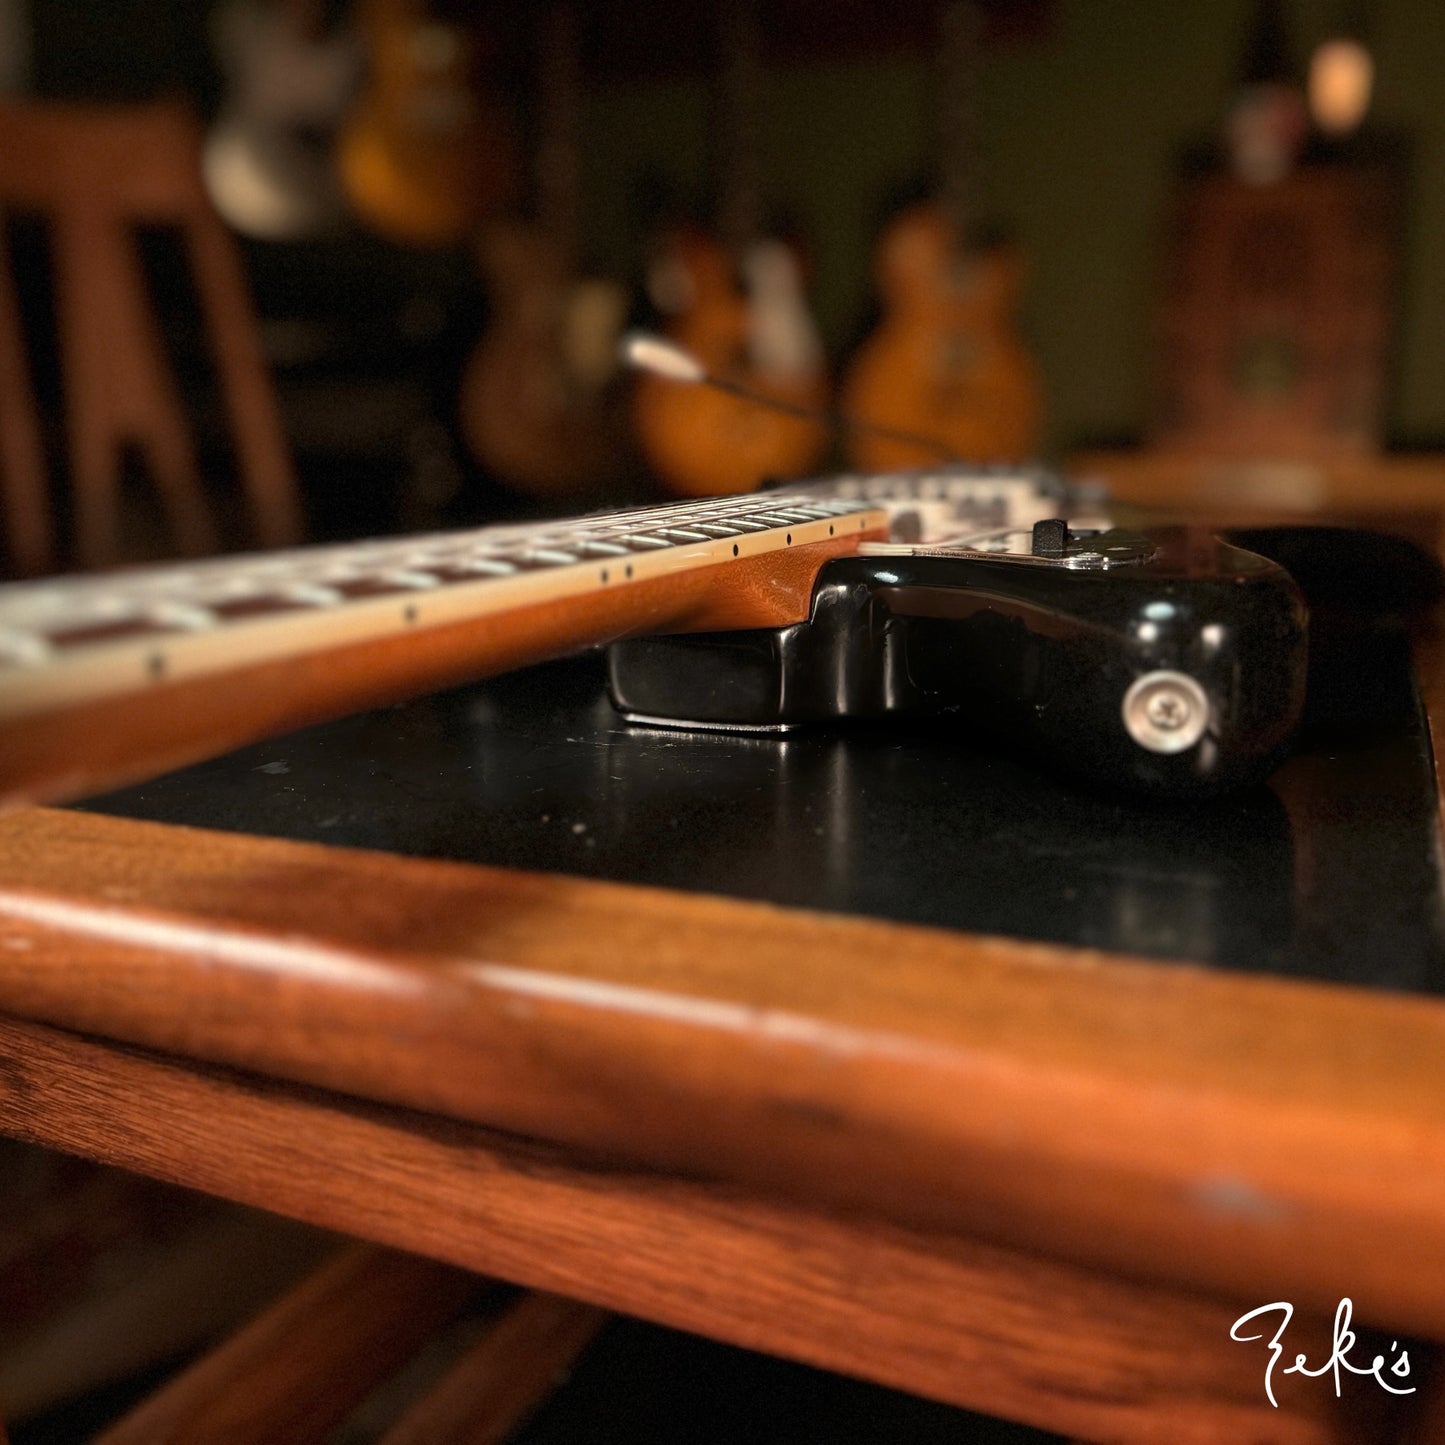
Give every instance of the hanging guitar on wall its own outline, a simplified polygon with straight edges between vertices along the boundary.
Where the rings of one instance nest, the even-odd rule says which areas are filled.
[[[225,101],[207,136],[203,154],[203,174],[210,199],[230,226],[243,234],[263,241],[295,241],[339,231],[346,214],[334,158],[335,135],[356,90],[361,58],[354,34],[347,28],[328,26],[322,0],[229,0],[212,14],[213,42],[227,82]]]
[[[936,438],[959,456],[979,460],[1011,460],[1031,455],[1037,446],[1042,404],[1037,370],[1016,330],[1013,315],[1022,282],[1022,262],[1009,247],[974,245],[975,214],[974,109],[982,17],[975,5],[956,2],[944,10],[940,97],[941,184],[935,202],[906,210],[886,227],[875,254],[876,283],[885,316],[860,349],[846,375],[840,406],[844,412],[869,423]],[[863,471],[925,464],[929,456],[906,443],[859,430],[850,438],[849,461]]]
[[[364,91],[340,136],[338,158],[343,188],[360,220],[389,239],[406,245],[441,246],[461,243],[483,219],[510,203],[516,186],[511,117],[480,83],[486,42],[461,0],[362,0],[357,21],[368,61]]]
[[[580,274],[580,93],[579,16],[576,4],[558,3],[546,10],[538,34],[538,130],[534,155],[534,223],[501,222],[483,231],[478,247],[495,316],[467,366],[460,390],[460,424],[468,446],[479,462],[516,490],[540,497],[580,496],[605,490],[618,479],[630,456],[625,397],[617,381],[617,341],[627,317],[628,296],[621,284]]]
[[[756,15],[747,0],[731,0],[722,7],[719,124],[722,156],[718,238],[686,226],[666,236],[649,271],[649,292],[668,320],[667,333],[701,361],[710,372],[776,400],[817,412],[826,406],[827,379],[821,346],[806,306],[798,261],[782,242],[765,237],[756,168],[759,69]],[[828,445],[828,431],[820,421],[769,411],[718,390],[674,387],[655,378],[642,378],[634,394],[635,431],[645,457],[666,489],[680,495],[696,496],[747,491],[769,478],[795,476],[817,465]]]

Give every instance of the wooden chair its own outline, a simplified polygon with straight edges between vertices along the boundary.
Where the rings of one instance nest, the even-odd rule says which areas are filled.
[[[176,103],[113,107],[25,103],[0,106],[0,215],[39,214],[51,228],[58,338],[75,522],[74,561],[88,568],[120,561],[119,483],[124,448],[136,446],[154,476],[176,549],[194,555],[216,550],[219,532],[202,484],[194,441],[145,283],[135,232],[138,227],[174,228],[182,240],[211,346],[256,540],[267,547],[294,543],[302,533],[296,482],[264,361],[237,248],[205,196],[199,164],[200,132],[190,112]],[[0,236],[0,508],[12,570],[27,575],[53,570],[61,556],[46,480],[45,451],[8,250]]]

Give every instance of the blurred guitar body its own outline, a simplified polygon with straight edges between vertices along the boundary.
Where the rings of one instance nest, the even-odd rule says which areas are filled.
[[[728,247],[702,231],[677,231],[664,241],[659,266],[672,272],[671,285],[689,302],[666,329],[669,336],[698,358],[711,374],[790,405],[822,412],[828,405],[828,380],[803,297],[796,260],[780,241],[756,242],[738,268]],[[707,386],[682,386],[655,377],[642,377],[636,385],[634,412],[639,446],[668,491],[689,497],[749,491],[768,479],[793,477],[812,469],[828,448],[828,430],[820,421],[787,415]]]
[[[821,347],[805,299],[801,267],[788,246],[762,236],[758,191],[752,172],[754,147],[751,129],[756,109],[758,43],[750,5],[737,0],[723,7],[721,122],[724,181],[719,209],[721,239],[687,226],[664,235],[649,273],[648,288],[658,309],[671,318],[663,328],[713,375],[786,404],[821,412],[827,407],[829,385]],[[793,477],[817,466],[829,446],[829,428],[819,420],[785,415],[708,386],[685,386],[645,376],[635,384],[634,415],[638,444],[664,488],[680,496],[699,496],[750,491],[768,479]]]
[[[348,30],[327,28],[321,0],[228,0],[212,14],[213,41],[227,81],[227,95],[204,146],[203,170],[208,193],[223,218],[238,232],[258,239],[280,241],[307,239],[341,229],[346,205],[337,182],[334,155],[335,133],[355,90],[360,58],[354,37]]]
[[[519,223],[503,223],[489,231],[480,248],[489,293],[496,298],[496,318],[470,359],[461,386],[461,426],[468,447],[479,462],[516,490],[540,497],[582,496],[603,490],[624,471],[630,452],[627,410],[616,383],[616,345],[628,312],[626,290],[607,281],[578,279],[568,256],[545,235]]]
[[[971,252],[961,245],[957,228],[942,207],[924,206],[905,211],[887,227],[876,251],[876,283],[885,318],[855,355],[842,390],[840,409],[850,417],[936,440],[958,457],[984,461],[1018,459],[1031,454],[1037,442],[1042,402],[1036,367],[1017,332],[1013,319],[1024,271],[1018,256],[1006,247]],[[849,437],[849,460],[855,468],[873,471],[924,465],[936,460],[935,452],[858,428]]]
[[[338,160],[345,195],[361,221],[387,238],[405,245],[440,246],[461,243],[484,217],[494,214],[512,198],[515,186],[513,125],[504,107],[487,95],[481,84],[482,39],[459,5],[446,8],[419,0],[361,0],[359,26],[368,61],[364,91],[340,136]]]
[[[580,76],[576,6],[555,3],[543,17],[539,51],[539,137],[536,155],[536,221],[501,221],[483,232],[478,249],[493,308],[493,321],[467,365],[460,391],[460,424],[469,449],[482,465],[516,490],[538,497],[583,497],[604,491],[622,475],[632,455],[625,399],[618,380],[617,341],[628,317],[629,297],[620,284],[579,274]]]
[[[940,96],[942,182],[938,201],[906,210],[886,227],[875,254],[875,282],[884,314],[882,322],[855,354],[842,389],[839,408],[852,418],[936,440],[960,458],[983,461],[1014,460],[1030,455],[1036,448],[1043,406],[1037,369],[1017,331],[1014,318],[1025,272],[1021,258],[1007,246],[971,246],[972,137],[971,110],[981,19],[974,5],[956,2],[945,9]],[[857,427],[849,435],[849,461],[856,469],[879,470],[928,464],[937,454]]]

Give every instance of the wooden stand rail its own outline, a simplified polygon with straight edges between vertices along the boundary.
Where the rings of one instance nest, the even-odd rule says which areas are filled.
[[[1369,1425],[1373,1381],[1351,1382],[1341,1411],[1327,1382],[1293,1377],[1277,1382],[1278,1412],[1263,1398],[1263,1350],[1227,1338],[1242,1307],[1185,1291],[1137,1285],[995,1245],[764,1202],[746,1193],[578,1160],[570,1153],[447,1121],[167,1058],[14,1020],[0,1024],[0,1125],[6,1132],[524,1284],[968,1407],[1089,1439],[1212,1445],[1221,1440],[1356,1445],[1393,1438],[1411,1402]],[[1324,1325],[1297,1320],[1299,1348],[1325,1359]]]
[[[1330,1312],[1342,1294],[1394,1328],[1445,1340],[1445,1309],[1435,1273],[1445,1253],[1445,1006],[1432,999],[1256,977],[651,890],[37,810],[0,821],[0,1008],[25,1017],[541,1138],[661,1169],[911,1223],[961,1231],[1140,1277]]]

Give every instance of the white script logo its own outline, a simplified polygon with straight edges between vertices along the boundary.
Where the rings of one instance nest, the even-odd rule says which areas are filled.
[[[1296,1354],[1292,1364],[1281,1372],[1316,1377],[1333,1370],[1336,1397],[1340,1396],[1341,1367],[1355,1375],[1373,1376],[1379,1386],[1395,1396],[1415,1393],[1415,1386],[1399,1388],[1383,1379],[1384,1355],[1376,1355],[1369,1366],[1355,1364],[1347,1357],[1356,1344],[1356,1336],[1349,1328],[1352,1310],[1351,1300],[1346,1297],[1339,1301],[1334,1322],[1333,1349],[1329,1358],[1317,1368],[1308,1368],[1304,1353]],[[1272,1388],[1273,1371],[1285,1351],[1280,1341],[1294,1314],[1292,1304],[1281,1301],[1260,1306],[1237,1319],[1230,1328],[1230,1338],[1238,1342],[1247,1342],[1263,1339],[1263,1334],[1239,1335],[1239,1329],[1275,1311],[1280,1312],[1280,1324],[1269,1342],[1270,1356],[1265,1372],[1265,1391],[1271,1405],[1278,1408]],[[1410,1369],[1407,1351],[1401,1350],[1387,1372],[1401,1380],[1409,1377]],[[1397,1342],[1391,1343],[1392,1353],[1398,1346]]]

